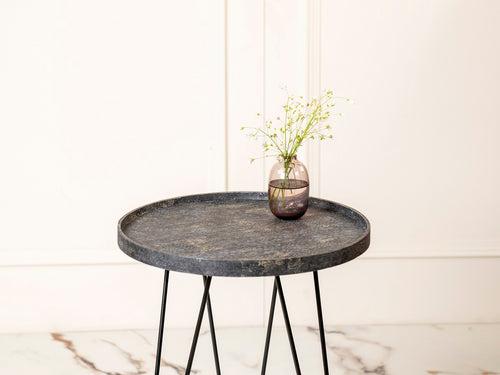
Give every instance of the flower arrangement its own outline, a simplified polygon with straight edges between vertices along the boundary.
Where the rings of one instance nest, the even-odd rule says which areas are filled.
[[[263,127],[241,127],[251,138],[262,141],[263,151],[263,157],[276,156],[278,160],[271,169],[268,190],[269,206],[274,215],[282,219],[298,219],[305,213],[308,207],[309,189],[309,179],[307,169],[297,158],[297,153],[307,140],[317,139],[321,141],[333,138],[331,125],[327,122],[333,114],[334,100],[333,91],[327,90],[320,97],[307,100],[300,96],[288,96],[286,102],[283,106],[283,114],[271,120],[265,120]],[[254,157],[251,161],[257,160]]]
[[[329,90],[323,93],[320,97],[308,101],[302,96],[288,96],[286,102],[283,106],[283,115],[279,116],[272,120],[265,120],[263,127],[252,127],[242,126],[241,130],[246,132],[252,139],[261,140],[265,157],[273,156],[279,158],[283,161],[285,168],[285,178],[287,179],[289,175],[293,158],[296,157],[298,150],[307,140],[314,139],[325,140],[333,138],[331,125],[326,123],[330,118],[332,114],[332,109],[335,105],[333,92]],[[252,158],[251,162],[255,161],[258,158]]]

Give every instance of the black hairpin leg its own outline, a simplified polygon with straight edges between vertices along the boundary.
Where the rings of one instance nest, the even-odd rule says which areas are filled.
[[[164,279],[162,297],[160,317],[158,337],[157,344],[157,350],[155,368],[155,375],[159,375],[160,368],[161,362],[162,349],[163,335],[164,327],[165,313],[167,293],[168,288],[169,274],[169,270],[164,270]]]
[[[301,375],[301,372],[291,326],[280,277],[276,275],[273,289],[266,338],[263,360],[262,364],[261,375],[265,375],[267,364],[277,295],[279,295],[286,328],[295,368],[296,374]],[[208,311],[210,330],[216,370],[217,375],[221,374],[219,358],[211,302],[209,292],[212,276],[203,276],[204,290],[194,334],[188,361],[186,368],[185,375],[190,375],[205,309],[206,305]],[[163,338],[166,304],[169,276],[169,271],[165,269],[162,297],[158,338],[155,371],[154,375],[159,375],[161,363],[162,346]],[[325,335],[318,275],[317,271],[313,272],[314,279],[321,345],[323,362],[324,374],[329,375]]]
[[[301,375],[301,372],[296,350],[289,318],[285,300],[283,290],[279,276],[276,276],[274,285],[273,294],[269,319],[264,356],[261,374],[264,375],[266,370],[270,339],[275,306],[276,298],[276,292],[278,293],[280,300],[285,322],[288,337],[292,353],[292,355],[296,372],[297,375]]]
[[[218,352],[214,321],[213,318],[212,307],[211,302],[210,295],[208,292],[207,299],[207,308],[209,319],[210,330],[214,356],[216,371],[217,375],[221,375],[220,365]],[[205,276],[203,277],[204,283],[205,287],[207,282],[207,277]]]
[[[295,369],[297,375],[301,375],[301,372],[298,359],[295,345],[289,318],[284,295],[281,283],[279,276],[276,276],[276,281],[278,289],[278,294],[280,298],[282,308],[288,337],[292,353]]]
[[[264,353],[261,370],[261,375],[265,375],[266,371],[268,355],[271,335],[273,322],[274,313],[276,301],[277,291],[277,285],[275,280],[274,284],[272,297],[271,302],[270,311],[267,330],[265,346]]]
[[[185,375],[189,375],[191,372],[192,365],[199,335],[202,321],[205,308],[209,295],[209,290],[212,278],[213,277],[209,276],[205,278],[204,287],[204,291],[199,312],[192,343],[188,361],[186,368]]]
[[[319,284],[318,272],[314,270],[313,274],[314,278],[315,290],[317,310],[318,314],[318,318],[320,337],[322,353],[323,365],[325,375],[329,375],[328,363],[326,345],[325,334],[323,318],[321,300]]]

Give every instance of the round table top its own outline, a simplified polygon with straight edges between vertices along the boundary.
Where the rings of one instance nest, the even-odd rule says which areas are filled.
[[[370,224],[362,214],[351,208],[337,203],[316,198],[310,198],[308,211],[298,220],[281,220],[272,215],[268,207],[267,194],[260,192],[231,192],[196,195],[164,200],[141,207],[125,215],[118,223],[118,243],[123,252],[141,262],[168,270],[211,276],[234,276],[243,277],[293,274],[318,270],[341,264],[356,258],[368,248],[370,240]]]

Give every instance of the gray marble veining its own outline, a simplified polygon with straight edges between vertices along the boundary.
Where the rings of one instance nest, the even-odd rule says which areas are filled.
[[[477,324],[473,325],[404,325],[346,326],[326,327],[326,339],[331,373],[338,375],[500,375],[500,357],[497,352],[500,345],[500,324]],[[121,331],[32,333],[0,335],[0,374],[22,375],[26,374],[49,375],[154,375],[157,330],[126,330]],[[259,375],[265,334],[265,327],[218,328],[218,340],[220,347],[222,374]],[[164,338],[164,347],[161,364],[161,375],[184,375],[193,329],[170,329]],[[322,374],[320,343],[316,325],[309,327],[294,326],[294,334],[297,339],[297,349],[303,373],[309,375]],[[273,348],[270,353],[268,375],[294,374],[286,330],[276,326],[272,338]],[[206,348],[197,353],[194,364],[197,375],[215,374],[210,337],[207,329],[200,337],[200,347]]]
[[[286,221],[275,218],[268,209],[267,194],[258,192],[236,192],[195,195],[161,201],[139,208],[124,216],[118,224],[118,242],[121,249],[132,258],[154,266],[175,271],[215,276],[265,276],[291,274],[312,271],[334,266],[349,261],[363,253],[369,247],[370,235],[369,222],[362,214],[344,205],[316,198],[310,198],[309,209],[300,220]]]

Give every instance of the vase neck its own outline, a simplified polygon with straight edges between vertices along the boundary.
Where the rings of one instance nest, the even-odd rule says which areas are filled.
[[[297,155],[292,155],[294,156],[291,156],[289,160],[293,161],[297,161]],[[280,162],[284,162],[285,160],[285,158],[284,157],[280,155],[279,157],[278,155],[278,159]]]

